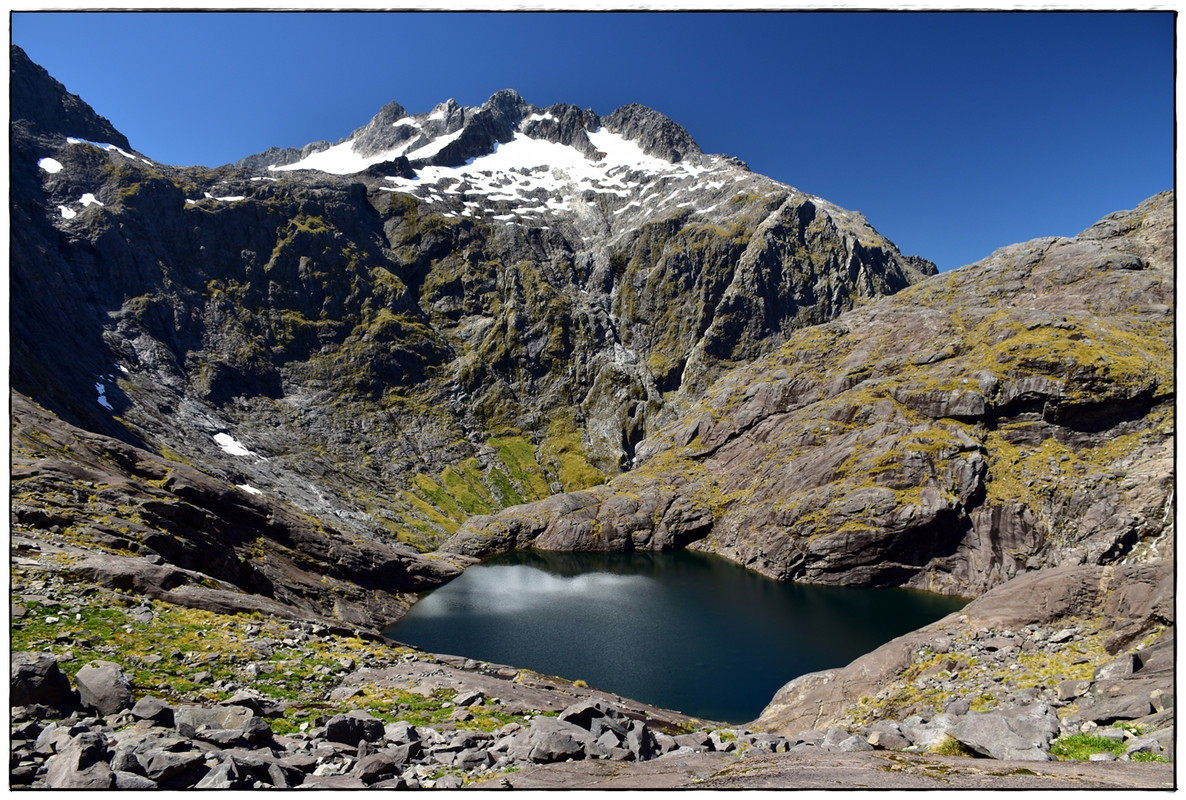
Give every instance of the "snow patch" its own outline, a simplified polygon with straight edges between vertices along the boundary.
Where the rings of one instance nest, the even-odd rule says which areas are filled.
[[[153,162],[146,158],[140,157],[128,152],[113,144],[96,142],[72,137],[68,137],[66,141],[70,144],[86,144],[110,151],[115,151],[127,158],[133,160],[140,160],[149,165],[153,165]]]
[[[239,456],[254,456],[255,454],[228,434],[224,433],[220,433],[213,436],[214,441],[218,444],[223,451],[230,455]]]
[[[353,150],[353,140],[349,140],[312,154],[300,161],[285,165],[268,165],[268,171],[288,171],[310,169],[341,175],[357,173],[374,164],[390,160],[402,154],[410,143],[406,143],[395,149],[371,156],[363,156]]]
[[[58,206],[62,218],[67,219],[72,219],[77,216],[77,212],[63,205]]]
[[[39,167],[43,170],[51,174],[56,174],[63,169],[63,165],[55,159],[50,157],[46,157],[41,159],[37,162]]]
[[[94,385],[98,395],[97,400],[98,403],[109,411],[114,411],[113,407],[107,399],[105,393],[105,384],[101,382],[96,382]]]
[[[235,487],[249,494],[255,495],[259,495],[263,494],[261,490],[255,488],[248,484],[239,484]]]
[[[79,202],[85,207],[92,205],[97,205],[101,207],[104,205],[100,200],[99,202],[93,193],[84,193]]]
[[[408,160],[428,159],[440,152],[446,146],[459,138],[464,133],[464,127],[454,132],[440,137],[421,147],[407,154]]]

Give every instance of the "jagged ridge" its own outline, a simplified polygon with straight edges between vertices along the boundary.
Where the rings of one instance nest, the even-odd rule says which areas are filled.
[[[679,126],[639,107],[623,109],[604,121],[570,106],[539,113],[512,92],[500,92],[477,111],[446,103],[419,119],[390,104],[350,140],[378,152],[412,118],[433,135],[454,136],[432,156],[443,164],[473,157],[447,148],[506,144],[488,156],[499,159],[528,133],[564,157],[565,179],[546,163],[488,172],[412,159],[352,175],[250,167],[180,168],[153,163],[137,153],[68,141],[52,119],[34,123],[14,138],[13,386],[73,424],[181,458],[231,485],[248,486],[353,533],[432,546],[469,516],[598,482],[630,465],[635,445],[730,366],[777,347],[796,328],[830,319],[862,298],[892,293],[933,271],[933,265],[902,255],[859,216],[749,172],[730,159],[703,156]],[[600,142],[598,131],[629,157],[615,166],[561,142]],[[510,175],[532,186],[495,198],[493,184]],[[223,450],[214,436],[229,435],[258,457]],[[610,120],[636,139],[609,132]]]

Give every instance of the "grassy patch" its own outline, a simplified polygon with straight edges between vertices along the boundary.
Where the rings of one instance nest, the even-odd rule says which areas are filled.
[[[941,755],[948,755],[968,757],[978,757],[980,755],[951,735],[946,735],[940,742],[931,748],[931,752]]]
[[[537,460],[534,446],[526,437],[519,435],[506,435],[498,437],[490,437],[488,444],[496,449],[499,457],[505,466],[508,477],[520,488],[523,495],[529,500],[538,500],[550,496],[552,492],[544,473]]]
[[[1089,760],[1091,755],[1098,753],[1109,752],[1119,756],[1124,754],[1127,746],[1124,741],[1083,733],[1058,737],[1051,744],[1049,753],[1061,760]]]
[[[591,465],[585,449],[581,433],[572,415],[560,413],[554,417],[548,427],[543,444],[540,449],[540,456],[555,472],[564,491],[568,492],[581,490],[603,483],[607,477],[604,473]]]

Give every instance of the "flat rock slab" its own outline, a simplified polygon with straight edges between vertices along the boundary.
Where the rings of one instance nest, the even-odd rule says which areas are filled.
[[[722,753],[673,754],[646,762],[581,761],[528,767],[506,777],[515,789],[855,789],[1114,789],[1172,789],[1174,785],[1174,764],[1127,762],[1096,763],[1082,762],[1017,762],[912,753],[865,752],[861,753],[766,754],[741,758]],[[497,788],[497,780],[467,784],[467,788]]]

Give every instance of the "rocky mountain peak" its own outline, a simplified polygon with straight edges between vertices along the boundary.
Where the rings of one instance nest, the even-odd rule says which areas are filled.
[[[732,158],[703,155],[681,126],[638,105],[604,118],[574,105],[533,106],[508,89],[473,109],[448,100],[424,114],[392,102],[343,142],[272,151],[217,169],[172,167],[63,138],[14,138],[14,203],[26,217],[13,233],[13,386],[69,420],[92,430],[169,452],[364,536],[392,536],[424,548],[452,533],[467,516],[597,482],[630,466],[637,443],[677,414],[726,369],[777,347],[798,327],[829,320],[861,300],[899,291],[935,270],[931,264],[906,258],[859,215],[749,171]],[[259,459],[225,450],[213,436],[231,437]],[[453,498],[462,471],[474,497]]]
[[[659,112],[638,104],[629,104],[618,109],[605,118],[604,123],[607,129],[639,143],[647,154],[676,163],[702,154],[701,149],[684,128]]]
[[[126,150],[132,149],[126,137],[113,126],[110,121],[96,113],[89,105],[76,95],[70,93],[42,67],[32,62],[20,47],[12,45],[10,49],[10,113],[12,126],[40,134],[53,134],[115,145]]]

